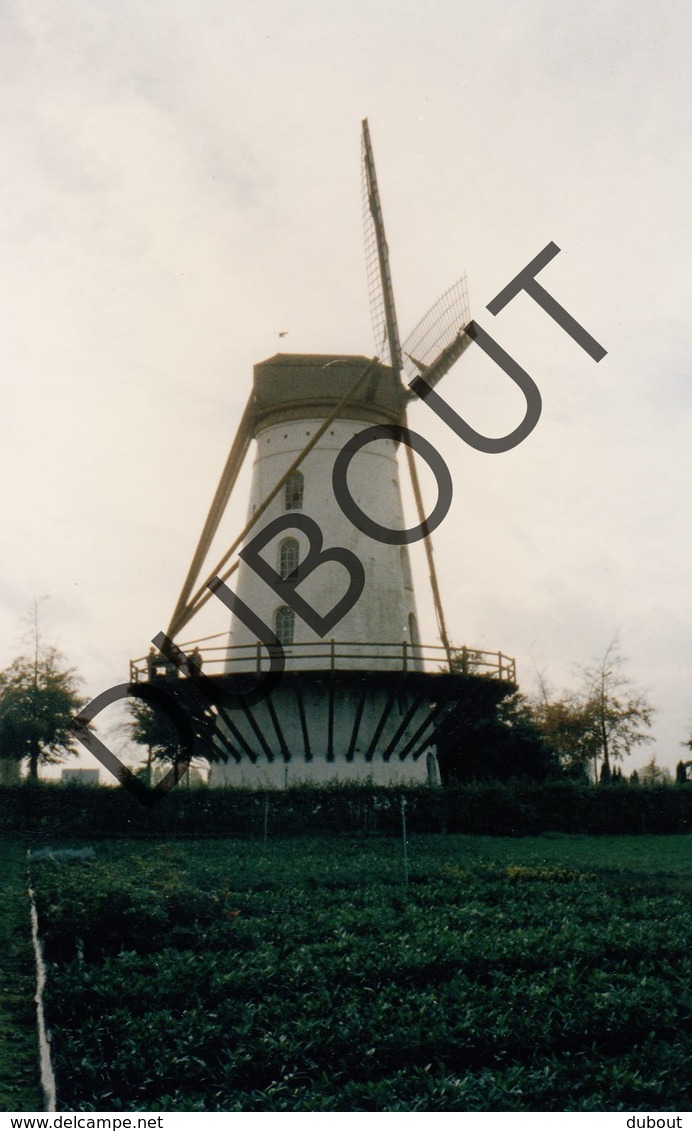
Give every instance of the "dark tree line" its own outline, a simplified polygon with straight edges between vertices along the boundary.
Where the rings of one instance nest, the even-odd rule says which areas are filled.
[[[648,732],[654,712],[645,695],[633,688],[623,671],[624,663],[614,639],[600,659],[582,671],[580,688],[555,697],[550,693],[544,679],[540,679],[539,695],[533,700],[516,691],[486,707],[451,721],[443,736],[440,751],[441,772],[445,782],[518,778],[544,779],[548,777],[563,776],[584,781],[616,783],[624,778],[618,764],[639,745],[651,741]],[[644,779],[654,781],[661,772],[653,760],[641,771]]]

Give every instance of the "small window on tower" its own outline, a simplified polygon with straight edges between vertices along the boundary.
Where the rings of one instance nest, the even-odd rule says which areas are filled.
[[[294,635],[295,613],[287,606],[282,606],[276,611],[275,618],[275,629],[277,638],[281,646],[288,646],[294,643]]]
[[[279,571],[281,578],[286,578],[299,566],[299,542],[294,538],[290,537],[283,540],[280,545],[279,554]]]
[[[420,642],[418,635],[418,630],[416,617],[414,613],[410,613],[408,618],[409,632],[409,640],[412,645],[418,646]]]
[[[304,478],[300,471],[293,471],[287,480],[285,486],[285,510],[299,510],[303,508]]]

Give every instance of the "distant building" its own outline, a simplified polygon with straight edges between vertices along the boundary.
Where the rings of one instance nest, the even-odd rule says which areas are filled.
[[[100,785],[100,773],[98,769],[72,768],[74,769],[61,769],[61,784],[96,786]]]

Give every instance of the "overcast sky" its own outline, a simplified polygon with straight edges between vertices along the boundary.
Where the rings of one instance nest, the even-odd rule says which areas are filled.
[[[167,625],[250,386],[253,364],[279,351],[373,354],[361,232],[360,120],[368,116],[375,151],[402,337],[460,273],[468,276],[472,315],[533,376],[543,396],[543,415],[533,434],[511,453],[486,456],[467,447],[421,403],[412,408],[410,424],[435,444],[452,471],[456,495],[434,541],[447,616],[454,641],[515,655],[522,690],[533,692],[538,668],[556,692],[579,683],[577,669],[600,655],[619,632],[626,673],[656,707],[655,746],[635,753],[628,770],[650,758],[673,768],[692,729],[692,533],[690,519],[692,185],[692,9],[680,0],[656,6],[636,0],[414,0],[251,0],[6,0],[0,5],[3,168],[0,209],[3,403],[0,449],[4,551],[0,576],[0,667],[22,650],[22,618],[39,598],[46,632],[82,674],[89,697],[127,679],[129,658],[146,653],[151,637]],[[475,346],[448,375],[439,391],[478,429],[499,436],[519,423],[524,401]],[[540,281],[609,352],[598,365],[525,295],[494,318],[485,308],[497,292],[551,240],[562,249]],[[416,556],[421,637],[436,638],[424,566]],[[237,531],[245,510],[246,475],[218,545]],[[225,609],[218,604],[199,632],[225,628]]]

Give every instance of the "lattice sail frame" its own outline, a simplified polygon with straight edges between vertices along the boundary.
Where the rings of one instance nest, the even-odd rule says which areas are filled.
[[[388,262],[388,250],[381,214],[381,209],[367,123],[364,121],[361,146],[362,205],[366,274],[373,334],[377,355],[387,364],[397,367],[397,358],[393,356],[400,349],[400,363],[409,379],[419,375],[443,354],[470,320],[470,316],[466,276],[462,276],[442,295],[423,317],[401,347],[396,343],[391,343],[388,328],[388,313],[396,339],[398,335]],[[389,287],[391,311],[387,307],[387,291]]]
[[[361,171],[362,205],[366,274],[372,329],[376,352],[384,364],[392,365],[392,358],[388,337],[386,311],[379,255],[377,233],[371,199],[371,188],[369,178],[365,131],[361,139]]]
[[[403,367],[410,380],[419,375],[449,347],[461,331],[470,322],[470,315],[466,277],[465,274],[441,296],[423,317],[402,345]]]

